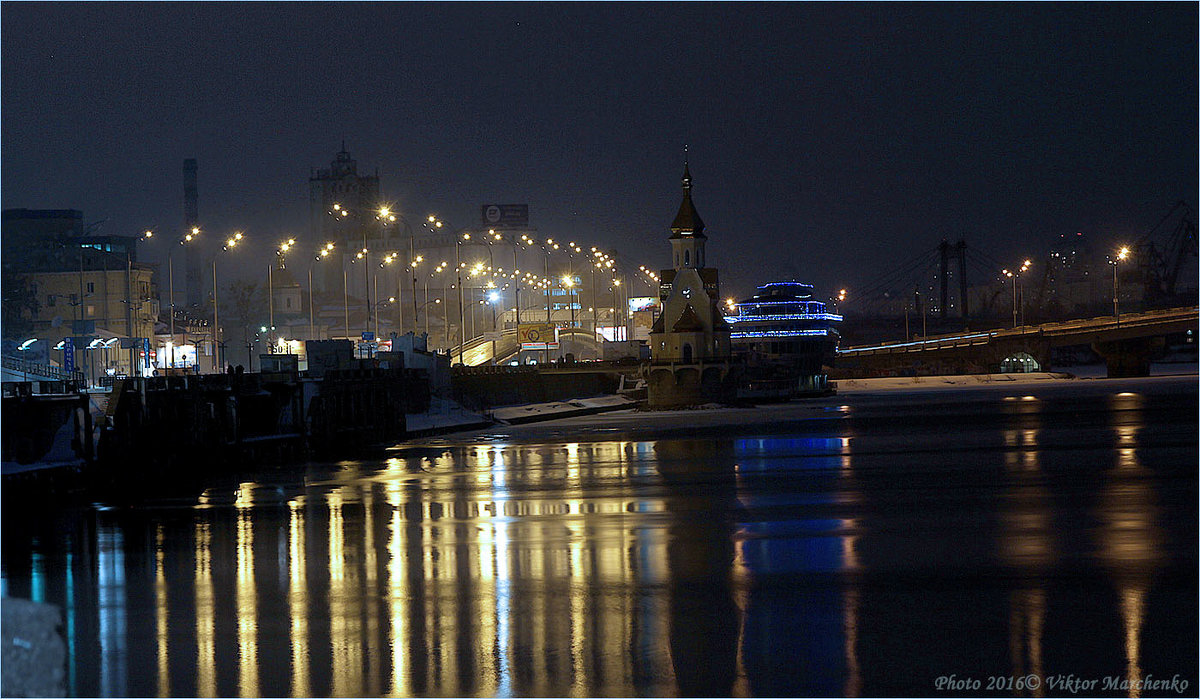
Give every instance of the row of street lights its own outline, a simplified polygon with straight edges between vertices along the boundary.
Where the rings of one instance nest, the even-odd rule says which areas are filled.
[[[525,234],[508,238],[492,229],[479,237],[479,242],[489,245],[488,297],[493,313],[493,331],[497,329],[496,308],[508,283],[497,289],[496,280],[511,278],[514,292],[514,322],[519,326],[521,319],[521,285],[545,289],[547,322],[552,322],[551,290],[554,285],[549,273],[551,253],[562,250],[568,257],[568,273],[562,277],[562,287],[567,293],[571,327],[577,323],[575,295],[578,283],[575,273],[576,256],[584,256],[583,249],[573,242],[562,245],[549,238],[542,243]],[[411,228],[406,220],[385,206],[372,212],[381,225],[382,239],[387,240],[387,226],[398,221],[403,222],[410,234],[409,263],[401,267],[399,252],[389,252],[381,257],[380,267],[395,265],[411,273],[412,286],[413,330],[419,327],[419,311],[442,301],[428,299],[428,278],[425,282],[425,303],[418,306],[417,277],[424,258],[414,254]],[[592,331],[599,332],[599,312],[595,284],[595,270],[608,271],[613,299],[613,322],[616,318],[617,295],[621,282],[614,269],[615,257],[592,247],[594,258],[589,266],[592,279]],[[373,316],[378,333],[378,278],[375,279],[375,303],[371,300],[370,249],[366,227],[363,228],[363,247],[356,251],[351,264],[362,262],[364,269],[364,298],[367,310],[364,331],[369,328]],[[461,363],[465,341],[465,320],[463,272],[468,267],[462,260],[461,246],[472,242],[470,232],[455,238],[455,261],[459,299],[459,359]],[[539,248],[545,253],[544,274],[540,277],[527,270],[523,275],[517,267],[521,248]],[[214,370],[221,361],[216,259],[214,255],[212,262],[214,314],[213,318]],[[513,268],[511,274],[495,266],[492,246],[506,242],[513,246]],[[269,328],[273,342],[274,324],[273,264],[268,268]],[[404,327],[402,287],[398,276],[396,296],[388,299],[396,305],[398,327]],[[290,238],[276,248],[277,264],[282,270],[285,256],[296,247],[295,238]],[[312,266],[308,270],[309,290],[309,332],[315,336]],[[329,213],[337,220],[347,221],[356,215],[351,210],[336,202]],[[174,320],[173,257],[169,252],[168,259],[171,307],[172,339],[175,335]],[[347,271],[343,267],[344,327],[349,330]],[[242,242],[245,235],[239,232],[227,239],[222,249],[229,252]],[[432,232],[437,232],[446,225],[435,216],[429,216],[423,223]],[[187,232],[179,243],[184,246],[200,238],[201,230],[197,227]],[[314,263],[327,258],[335,251],[335,243],[329,242],[317,254]],[[481,265],[475,264],[468,276],[484,276]],[[443,273],[447,267],[444,261],[426,276]],[[648,277],[657,278],[643,267]],[[428,330],[429,319],[427,314],[425,325]]]
[[[1119,299],[1119,287],[1118,272],[1120,263],[1131,257],[1131,249],[1123,244],[1115,253],[1110,260],[1113,270],[1113,314],[1117,324],[1120,324]],[[1019,269],[1013,272],[1007,269],[1002,270],[1002,275],[1012,280],[1013,298],[1013,328],[1018,327],[1018,302],[1017,279],[1033,265],[1031,259],[1025,259]],[[1020,310],[1022,315],[1020,325],[1024,324],[1023,312],[1025,304],[1021,303]]]

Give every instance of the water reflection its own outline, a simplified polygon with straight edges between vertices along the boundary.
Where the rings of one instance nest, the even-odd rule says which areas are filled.
[[[1106,651],[1132,682],[1156,672],[1163,650],[1154,644],[1168,529],[1145,426],[1124,408],[1086,444],[1067,440],[1046,400],[1003,403],[1014,418],[976,440],[931,440],[919,451],[897,453],[896,433],[909,440],[910,427],[835,430],[672,440],[510,444],[497,442],[399,450],[380,463],[345,462],[300,478],[216,485],[188,505],[86,513],[70,536],[37,531],[5,550],[4,589],[64,605],[75,689],[78,694],[188,696],[527,696],[664,695],[773,696],[927,694],[932,690],[909,679],[988,657],[1007,675],[1045,674],[1081,660],[1063,639],[1100,613],[1112,622],[1096,629],[1089,650]]]
[[[217,697],[215,641],[215,600],[211,553],[212,537],[210,524],[198,518],[195,525],[195,614],[197,661],[196,667],[197,687],[197,694],[202,697]]]
[[[1117,588],[1125,659],[1125,678],[1129,684],[1129,697],[1141,696],[1140,686],[1143,678],[1141,644],[1146,598],[1154,576],[1163,561],[1162,547],[1164,536],[1156,516],[1158,509],[1150,473],[1141,462],[1138,450],[1138,435],[1142,425],[1116,423],[1113,427],[1116,444],[1115,464],[1105,476],[1097,512],[1101,525],[1098,534],[1099,554]],[[1132,410],[1142,405],[1142,396],[1131,393],[1122,393],[1112,398],[1116,410]]]

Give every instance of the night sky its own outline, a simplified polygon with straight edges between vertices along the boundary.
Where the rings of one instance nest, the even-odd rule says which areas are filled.
[[[540,234],[613,249],[656,268],[669,266],[668,228],[678,206],[684,144],[688,144],[696,204],[707,225],[709,262],[720,268],[728,294],[749,294],[754,284],[791,276],[816,283],[821,297],[841,286],[856,288],[945,238],[962,238],[1001,261],[1042,254],[1058,234],[1081,231],[1106,245],[1142,235],[1179,199],[1195,207],[1198,184],[1197,10],[1195,3],[1099,4],[673,4],[171,3],[131,5],[4,2],[2,9],[2,203],[5,208],[77,208],[111,235],[182,227],[182,159],[198,158],[201,221],[207,231],[243,230],[267,250],[281,235],[307,230],[307,180],[314,167],[328,167],[343,139],[364,172],[379,169],[386,198],[412,217],[436,213],[456,228],[477,224],[483,203],[527,203]]]

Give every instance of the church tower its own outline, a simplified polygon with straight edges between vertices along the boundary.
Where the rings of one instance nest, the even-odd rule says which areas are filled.
[[[652,365],[694,365],[698,373],[703,373],[705,366],[727,362],[730,357],[730,330],[721,313],[718,269],[706,266],[704,224],[692,200],[692,179],[686,161],[682,181],[683,199],[671,227],[672,269],[661,270],[660,281],[661,313],[650,332]]]

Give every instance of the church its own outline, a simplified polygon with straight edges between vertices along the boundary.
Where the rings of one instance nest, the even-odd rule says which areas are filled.
[[[692,179],[686,162],[682,181],[683,199],[671,227],[670,241],[673,267],[661,271],[659,292],[661,311],[650,332],[651,362],[643,369],[648,385],[648,406],[654,408],[678,407],[731,400],[735,393],[731,362],[731,332],[721,313],[718,269],[706,266],[704,224],[691,198]]]

